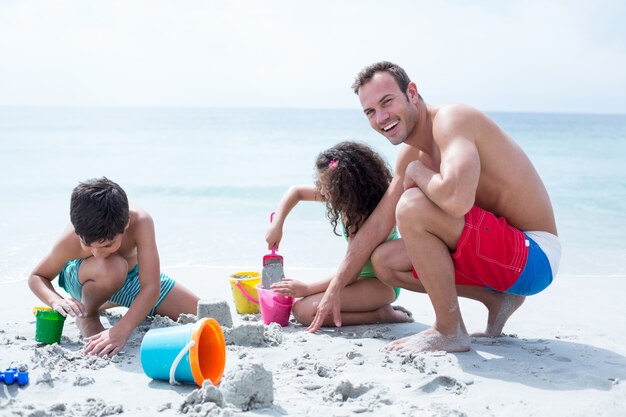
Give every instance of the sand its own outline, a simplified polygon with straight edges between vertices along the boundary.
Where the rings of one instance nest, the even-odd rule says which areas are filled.
[[[292,321],[288,327],[264,326],[257,315],[236,315],[226,277],[234,272],[217,268],[180,268],[166,271],[208,300],[226,300],[231,308],[233,327],[224,327],[227,344],[227,361],[224,376],[218,388],[206,382],[202,388],[192,385],[175,386],[148,378],[142,371],[139,355],[140,340],[149,328],[180,324],[165,318],[148,319],[133,333],[122,353],[111,360],[82,355],[83,344],[72,318],[66,321],[61,343],[47,346],[34,342],[35,321],[30,309],[39,303],[23,282],[0,284],[4,299],[0,306],[3,322],[0,332],[0,367],[17,366],[30,372],[30,384],[23,386],[0,384],[0,416],[231,416],[244,415],[347,416],[351,415],[428,416],[626,416],[626,307],[623,302],[626,286],[624,279],[605,277],[560,276],[546,292],[528,299],[505,327],[505,337],[473,339],[471,352],[456,354],[433,352],[407,356],[380,350],[387,342],[425,329],[433,322],[432,310],[426,296],[403,291],[397,303],[412,310],[416,323],[353,326],[310,333]],[[483,330],[487,311],[475,302],[463,300],[461,305],[468,331]],[[116,322],[125,309],[116,309],[101,318],[106,327]],[[314,280],[313,271],[290,272],[286,275]],[[181,323],[194,322],[194,315],[182,318]]]

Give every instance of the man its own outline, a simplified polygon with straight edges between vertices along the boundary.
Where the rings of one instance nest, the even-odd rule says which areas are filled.
[[[365,68],[357,76],[353,88],[372,127],[395,145],[402,144],[393,180],[385,196],[356,236],[345,258],[320,304],[309,331],[316,331],[329,313],[339,325],[339,293],[371,253],[378,278],[391,285],[428,293],[436,314],[434,326],[423,332],[392,342],[385,349],[412,352],[431,350],[466,351],[470,349],[470,338],[462,320],[457,297],[462,296],[482,301],[490,311],[485,336],[499,336],[507,319],[523,302],[525,296],[534,294],[546,288],[555,276],[560,258],[560,248],[553,211],[547,191],[533,166],[520,147],[483,113],[464,105],[431,106],[426,104],[402,68],[389,62],[379,62]],[[399,226],[402,240],[381,244],[395,223]]]

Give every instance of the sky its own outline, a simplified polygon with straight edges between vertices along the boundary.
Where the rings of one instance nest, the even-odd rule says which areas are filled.
[[[349,86],[360,69],[376,61],[389,60],[403,66],[428,104],[462,102],[487,111],[523,111],[593,113],[626,113],[626,4],[623,0],[569,1],[518,1],[320,0],[303,2],[295,0],[58,0],[52,1],[0,0],[0,106],[97,106],[341,108],[361,108]]]

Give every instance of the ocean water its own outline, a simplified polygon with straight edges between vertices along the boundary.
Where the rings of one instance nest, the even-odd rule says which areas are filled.
[[[398,150],[370,129],[360,110],[268,109],[140,109],[0,108],[0,282],[24,280],[69,222],[69,195],[79,181],[104,175],[122,185],[132,203],[147,209],[154,216],[162,267],[190,265],[226,266],[234,271],[261,267],[262,256],[267,252],[264,237],[270,214],[288,186],[313,181],[313,162],[320,151],[342,140],[361,140],[381,152],[392,165]],[[561,275],[607,275],[626,278],[626,251],[622,245],[626,221],[626,115],[493,113],[489,114],[525,149],[542,177],[552,199],[564,252],[560,271]],[[285,265],[297,274],[299,268],[328,268],[339,264],[346,246],[344,239],[333,235],[322,204],[304,202],[294,209],[286,224],[280,252],[285,258]]]

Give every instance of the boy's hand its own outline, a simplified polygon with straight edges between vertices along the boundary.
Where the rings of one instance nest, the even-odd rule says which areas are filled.
[[[105,357],[110,358],[114,356],[122,350],[126,342],[129,335],[115,326],[99,333],[88,337],[84,339],[88,344],[84,351],[85,354],[92,355],[96,355],[100,357]]]
[[[84,317],[86,313],[86,309],[80,301],[73,298],[61,298],[51,304],[52,309],[63,315],[66,318],[68,314],[72,317]]]
[[[272,224],[268,229],[266,236],[266,241],[268,244],[268,249],[274,249],[272,248],[278,249],[280,243],[282,239],[282,227],[277,224]]]
[[[301,281],[286,278],[281,281],[271,285],[271,289],[276,292],[283,295],[292,297],[296,298],[303,297],[309,295],[309,288],[307,284]]]

